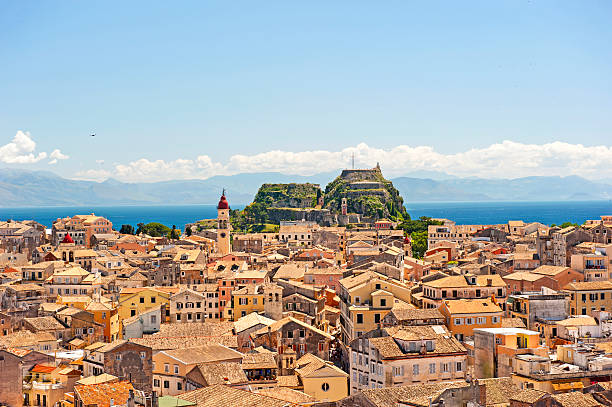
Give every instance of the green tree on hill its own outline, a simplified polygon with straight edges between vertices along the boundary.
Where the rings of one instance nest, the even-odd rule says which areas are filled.
[[[147,224],[141,223],[138,224],[137,234],[143,233],[153,237],[157,237],[168,236],[171,231],[169,227],[157,222],[151,222]]]
[[[133,226],[128,224],[123,224],[125,225],[122,225],[120,230],[119,233],[124,234],[129,234],[133,235],[135,232],[135,230]]]

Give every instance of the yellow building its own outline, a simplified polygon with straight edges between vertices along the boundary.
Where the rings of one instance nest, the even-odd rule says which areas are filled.
[[[117,307],[119,322],[125,319],[139,314],[150,309],[160,306],[169,306],[169,299],[171,295],[179,291],[179,287],[142,287],[138,288],[125,288],[121,290]]]
[[[24,378],[23,385],[24,406],[54,406],[63,399],[64,393],[72,391],[75,384],[81,377],[81,372],[66,366],[58,366],[43,364],[37,364],[30,369],[28,373]]]
[[[407,285],[400,281],[372,271],[368,271],[359,275],[348,277],[340,280],[340,297],[341,317],[344,322],[342,326],[342,339],[346,345],[360,335],[376,328],[381,324],[383,319],[395,305],[410,303],[410,291]]]
[[[253,312],[258,313],[264,311],[264,295],[265,297],[263,286],[259,285],[249,284],[241,288],[237,289],[232,292],[232,299],[233,307],[224,309],[229,313],[226,315],[226,319],[231,320],[236,320]]]
[[[592,281],[590,282],[573,282],[564,287],[564,291],[570,295],[570,315],[587,315],[592,316],[592,311],[612,311],[612,281]]]
[[[105,342],[112,342],[117,339],[119,339],[120,329],[119,317],[117,308],[114,303],[110,302],[111,301],[103,302],[92,301],[86,306],[85,310],[93,314],[95,323],[96,322],[104,325],[104,336]]]
[[[329,363],[309,353],[307,353],[296,361],[295,372],[299,377],[303,385],[303,392],[311,396],[318,402],[333,402],[344,398],[348,396],[348,374],[335,366],[330,361]]]
[[[446,324],[451,333],[459,340],[463,340],[468,337],[472,337],[474,328],[496,328],[501,327],[501,321],[503,314],[503,310],[490,298],[485,299],[474,299],[444,300],[440,306],[439,311],[446,317]]]
[[[85,310],[87,306],[91,301],[91,297],[84,295],[58,295],[55,303],[61,304],[80,309]]]

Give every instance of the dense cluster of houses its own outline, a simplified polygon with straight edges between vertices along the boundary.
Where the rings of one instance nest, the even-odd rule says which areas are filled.
[[[93,214],[55,220],[50,230],[33,221],[0,222],[0,405],[57,407],[282,406],[589,406],[612,405],[612,216],[565,228],[515,221],[500,225],[457,225],[448,219],[428,227],[428,249],[422,258],[413,258],[410,238],[386,220],[364,228],[324,227],[308,221],[282,222],[277,233],[233,234],[229,220],[229,205],[224,195],[219,202],[216,228],[209,229],[193,224],[180,239],[118,234],[109,220]]]

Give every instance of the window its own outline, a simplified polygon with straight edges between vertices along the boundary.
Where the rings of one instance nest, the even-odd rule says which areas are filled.
[[[477,324],[481,325],[486,323],[486,318],[484,317],[478,317],[477,320]]]
[[[499,322],[499,317],[497,316],[493,316],[492,319],[492,323],[495,324]]]
[[[288,332],[287,330],[287,338],[288,338],[292,339],[293,337],[293,331],[289,330]]]
[[[473,323],[473,318],[468,317],[467,319],[466,317],[466,325],[472,325]]]
[[[154,379],[153,383],[154,387],[159,387],[160,385],[160,383],[159,379]]]
[[[380,323],[380,314],[376,313],[375,315],[374,313],[374,322],[376,323]]]
[[[450,364],[448,363],[441,363],[441,369],[442,373],[448,373],[450,369]]]
[[[179,366],[175,364],[174,367],[174,374],[178,374],[179,372]]]
[[[455,320],[454,324],[457,325],[462,325],[462,318],[455,318]]]
[[[419,374],[419,365],[415,364],[414,366],[413,364],[413,374],[414,376],[418,376]]]
[[[456,370],[457,372],[461,372],[463,369],[462,362],[456,362]]]
[[[359,313],[357,314],[356,315],[356,323],[359,324],[363,324],[363,314]]]
[[[144,297],[140,297],[139,300],[140,303],[144,303],[145,301],[144,302]]]
[[[299,333],[299,337],[302,338],[306,337],[305,336],[305,331],[304,329],[300,329]]]
[[[156,297],[151,297],[151,303],[156,303]]]
[[[169,364],[165,363],[164,366],[164,372],[169,373]]]
[[[177,390],[182,390],[182,384],[181,382],[177,382]]]
[[[146,357],[146,352],[140,352],[140,357],[141,359],[145,359]]]
[[[121,355],[119,354],[115,356],[116,360],[120,361],[121,359]]]
[[[436,372],[436,364],[434,363],[430,363],[429,366],[429,373],[431,374],[435,374]]]
[[[328,383],[327,384],[326,382],[321,385],[321,389],[325,392],[329,391],[330,387]]]
[[[385,307],[386,305],[386,299],[380,299],[380,305],[381,307]]]
[[[157,322],[156,317],[156,315],[151,315],[150,320],[151,323],[154,324]]]
[[[169,389],[170,387],[169,382],[168,380],[164,380],[164,386],[162,386],[166,389]]]

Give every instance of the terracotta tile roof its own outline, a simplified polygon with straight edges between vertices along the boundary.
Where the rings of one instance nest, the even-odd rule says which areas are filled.
[[[277,376],[277,386],[282,387],[300,387],[299,376],[295,375],[289,375],[287,376]]]
[[[555,276],[566,271],[570,269],[570,268],[565,266],[561,266],[543,265],[533,270],[532,272],[536,274],[539,274],[551,276]]]
[[[585,394],[578,392],[568,392],[570,393],[554,394],[553,393],[552,398],[556,400],[561,406],[566,407],[592,407],[603,406],[595,400],[591,394]]]
[[[270,325],[276,321],[266,317],[255,312],[252,313],[240,318],[233,323],[236,333],[239,333],[248,329],[256,326],[261,324],[264,325]]]
[[[590,282],[573,282],[566,285],[563,289],[574,291],[579,291],[602,290],[612,290],[612,281],[592,281]]]
[[[219,363],[199,364],[193,369],[198,369],[207,383],[205,384],[209,386],[220,384],[240,384],[247,383],[248,379],[240,363],[236,362],[223,362]]]
[[[53,366],[45,365],[38,364],[36,365],[30,369],[31,372],[38,373],[49,373],[53,372],[56,368],[56,366]]]
[[[154,334],[154,336],[174,337],[185,336],[210,336],[231,335],[234,328],[234,323],[229,321],[222,322],[189,323],[166,323],[160,325],[160,331]]]
[[[279,330],[285,325],[289,323],[293,322],[322,336],[328,339],[334,339],[331,335],[312,326],[306,323],[296,319],[292,317],[287,317],[275,322],[267,327],[265,327],[255,332],[255,336],[256,335],[268,334],[268,328],[274,332]]]
[[[483,299],[469,299],[447,300],[443,301],[446,307],[452,315],[459,314],[472,314],[495,313],[503,313],[502,309],[489,298]]]
[[[530,272],[515,272],[510,274],[509,274],[504,277],[503,278],[507,280],[520,281],[528,281],[533,282],[547,277],[543,274],[537,274]]]
[[[502,317],[501,322],[501,327],[504,328],[526,328],[526,326],[522,319],[518,318],[508,318]]]
[[[61,324],[58,320],[51,316],[45,316],[47,317],[42,317],[24,318],[24,322],[28,323],[31,327],[37,331],[44,331],[61,330],[66,329],[63,324]]]
[[[313,403],[317,400],[315,398],[307,394],[300,391],[282,387],[272,388],[262,389],[258,390],[257,393],[263,395],[271,397],[289,402],[299,404],[304,403],[308,404]]]
[[[444,317],[437,308],[428,309],[424,309],[404,307],[395,307],[390,311],[398,321],[405,321],[425,319],[444,319]]]
[[[348,374],[337,367],[323,360],[312,354],[308,353],[296,361],[296,365],[295,372],[301,377],[307,377],[318,371],[323,368],[328,369],[331,376],[348,376]]]
[[[274,355],[273,353],[249,353],[244,355],[242,363],[242,368],[246,370],[251,369],[277,369],[277,366]]]
[[[380,407],[395,407],[401,402],[415,406],[421,407],[425,407],[429,406],[429,396],[436,400],[446,389],[467,387],[471,385],[464,381],[458,381],[454,382],[446,382],[405,386],[391,387],[379,389],[370,389],[362,390],[362,395],[373,405]]]
[[[518,392],[519,388],[513,383],[511,377],[503,377],[499,378],[477,379],[477,383],[485,386],[486,392],[486,402],[487,406],[492,405],[499,405],[503,404],[508,405],[510,397]]]
[[[223,385],[213,385],[175,396],[184,400],[195,402],[198,407],[217,407],[221,406],[244,407],[250,407],[254,406],[263,407],[278,407],[297,406],[297,404],[291,403],[271,397]]]
[[[129,391],[134,389],[131,383],[127,381],[121,381],[117,382],[109,382],[96,384],[82,385],[75,385],[74,389],[75,393],[82,401],[84,405],[97,405],[97,407],[110,407],[110,400],[112,399],[115,405],[119,405],[126,404],[129,397]]]
[[[210,345],[194,348],[183,348],[163,351],[164,354],[181,362],[187,365],[225,361],[238,359],[242,359],[243,354],[224,346],[217,344]]]
[[[394,338],[409,341],[419,341],[425,339],[430,339],[435,341],[434,350],[427,351],[426,355],[457,353],[462,353],[466,352],[465,347],[456,339],[447,333],[443,334],[436,334],[433,330],[431,326],[421,326],[411,327],[401,327],[385,328],[389,336],[369,338],[370,345],[376,348],[379,352],[382,358],[400,358],[413,355],[415,354],[406,353],[402,350]]]
[[[56,340],[54,335],[48,332],[33,333],[29,331],[18,331],[8,335],[0,336],[0,348],[6,347],[19,348],[23,347],[36,345],[42,342],[55,342]]]
[[[16,356],[21,357],[25,356],[31,352],[33,352],[31,350],[27,349],[21,349],[9,347],[6,348],[1,350],[4,350]]]
[[[225,335],[209,336],[185,336],[167,337],[156,335],[145,335],[141,338],[133,338],[129,341],[152,348],[155,351],[176,349],[189,347],[188,348],[210,345],[213,344],[220,344],[235,349],[238,347],[237,338],[236,336]]]
[[[549,393],[543,391],[532,389],[523,389],[516,392],[510,396],[510,400],[512,400],[524,403],[533,404],[541,398]]]

